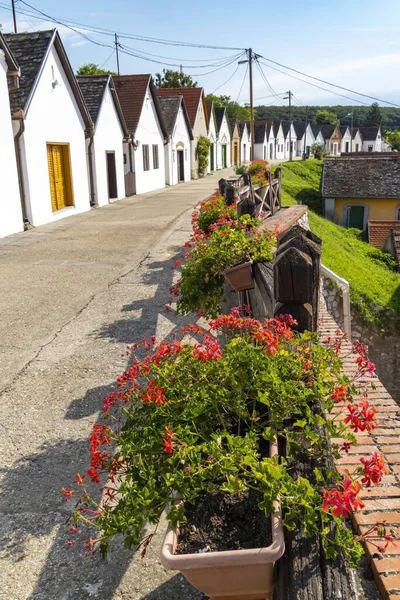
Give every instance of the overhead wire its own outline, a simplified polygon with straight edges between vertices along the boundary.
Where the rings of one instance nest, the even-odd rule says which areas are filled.
[[[235,102],[237,103],[242,92],[243,87],[246,79],[249,68],[249,63],[247,63],[246,68],[242,82],[240,89]]]
[[[100,67],[101,70],[107,63],[109,61],[116,51],[114,48],[108,57],[103,63]]]
[[[256,58],[256,63],[259,70],[262,78],[266,84],[268,88],[277,99],[282,103],[283,103],[283,99],[278,95],[269,82],[259,62],[258,58]]]

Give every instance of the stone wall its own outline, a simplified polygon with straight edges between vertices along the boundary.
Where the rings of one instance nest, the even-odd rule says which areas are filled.
[[[399,405],[400,403],[400,336],[395,334],[389,335],[384,333],[376,326],[365,323],[353,308],[351,308],[351,334],[353,342],[359,340],[368,346],[370,360],[375,363],[378,376],[387,389]],[[323,277],[321,287],[322,292],[328,311],[339,325],[343,329],[343,312],[342,293],[339,287],[334,284],[330,279]],[[389,330],[396,332],[394,318],[393,325]]]

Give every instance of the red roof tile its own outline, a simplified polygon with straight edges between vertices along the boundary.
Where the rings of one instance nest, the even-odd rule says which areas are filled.
[[[383,249],[386,241],[392,230],[400,232],[400,221],[377,221],[368,221],[369,242],[375,247],[379,249]]]
[[[128,130],[134,135],[136,131],[139,121],[146,93],[151,77],[149,74],[138,75],[122,75],[118,77],[114,76],[113,80]]]
[[[195,122],[200,101],[202,100],[203,88],[157,88],[157,94],[161,96],[183,96],[185,103],[191,127],[193,129]],[[206,106],[204,106],[207,122],[207,111]],[[207,125],[208,128],[208,122]]]

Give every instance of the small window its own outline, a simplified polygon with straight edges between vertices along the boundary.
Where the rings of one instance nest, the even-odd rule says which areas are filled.
[[[185,149],[185,161],[187,161],[187,149]]]
[[[142,146],[143,158],[143,170],[146,171],[150,170],[149,151],[149,145],[144,145]]]
[[[368,152],[373,152],[373,145],[368,145]]]
[[[127,164],[127,157],[125,152],[123,155],[123,161],[124,165]]]
[[[159,160],[158,145],[154,145],[152,146],[153,156],[153,167],[154,169],[158,169],[159,167]]]
[[[359,144],[356,144],[356,146],[355,151],[358,152],[359,152]]]

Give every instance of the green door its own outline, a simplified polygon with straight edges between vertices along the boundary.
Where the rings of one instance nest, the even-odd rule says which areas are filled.
[[[210,170],[213,171],[214,171],[214,143],[211,143],[210,146]]]
[[[222,144],[222,167],[225,168],[227,167],[227,146],[226,144]]]
[[[364,226],[364,206],[352,206],[348,208],[348,219],[347,226],[351,228],[355,228],[363,230]]]

